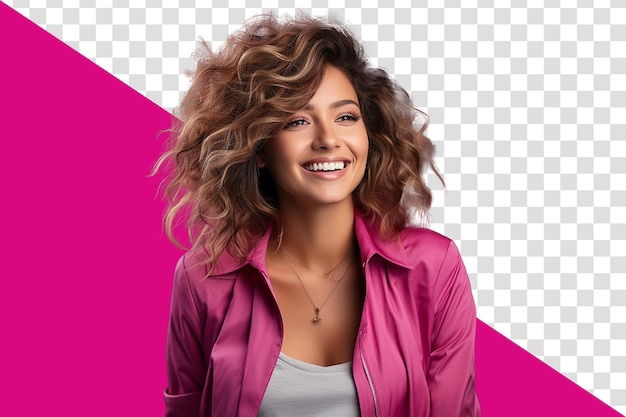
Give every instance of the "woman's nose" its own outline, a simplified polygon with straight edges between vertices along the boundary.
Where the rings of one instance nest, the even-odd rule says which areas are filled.
[[[326,150],[334,149],[340,147],[340,140],[332,127],[327,125],[323,123],[317,123],[316,136],[312,146],[316,149],[328,149]]]

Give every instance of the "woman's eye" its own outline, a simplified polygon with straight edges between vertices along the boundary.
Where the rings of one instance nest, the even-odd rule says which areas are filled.
[[[288,128],[300,126],[304,125],[308,123],[306,120],[307,119],[300,118],[287,122],[284,127],[284,128]]]
[[[340,122],[355,122],[359,120],[360,118],[359,116],[352,114],[343,114],[345,115],[341,115],[337,120]]]

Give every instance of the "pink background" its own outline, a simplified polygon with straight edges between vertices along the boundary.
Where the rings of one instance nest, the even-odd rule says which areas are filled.
[[[67,416],[156,416],[164,414],[162,391],[165,387],[164,350],[173,266],[182,252],[169,243],[162,233],[161,220],[163,205],[157,194],[158,178],[147,178],[150,168],[161,151],[165,135],[159,133],[170,126],[171,115],[0,2],[0,100],[2,123],[0,166],[2,186],[2,240],[0,302],[1,347],[0,360],[0,414],[6,416],[62,415]],[[478,389],[484,416],[618,416],[619,414],[479,321],[476,352]]]

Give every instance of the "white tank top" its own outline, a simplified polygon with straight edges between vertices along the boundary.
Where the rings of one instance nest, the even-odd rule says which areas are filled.
[[[264,396],[258,416],[263,417],[360,417],[360,412],[357,394],[352,375],[352,361],[326,367],[303,362],[290,357],[281,352]]]

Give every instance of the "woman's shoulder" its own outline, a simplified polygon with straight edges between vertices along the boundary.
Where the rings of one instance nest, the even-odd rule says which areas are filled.
[[[452,239],[433,230],[423,227],[407,227],[400,235],[403,256],[407,263],[413,268],[418,265],[427,266],[429,270],[434,273],[440,270],[444,264],[449,265],[456,265],[462,262],[460,252]]]
[[[403,228],[399,235],[390,239],[385,239],[381,236],[379,224],[357,217],[356,231],[359,242],[365,246],[361,249],[367,252],[372,251],[377,252],[390,261],[412,270],[419,264],[426,264],[434,270],[443,263],[442,262],[460,257],[458,250],[451,239],[435,231],[425,227],[409,226]]]
[[[426,227],[419,227],[411,226],[404,229],[400,236],[400,238],[403,248],[411,253],[422,253],[426,251],[431,254],[439,254],[443,257],[450,249],[450,247],[455,247],[453,240],[446,236]]]
[[[223,279],[234,278],[236,270],[241,267],[241,263],[225,251],[224,253],[220,255],[214,267],[212,267],[209,254],[204,248],[189,250],[182,255],[177,262],[175,270],[177,277],[183,277],[190,283],[197,283],[212,278],[219,278]]]
[[[209,265],[205,254],[205,257],[200,251],[191,249],[187,251],[179,258],[175,268],[177,276],[184,276],[189,280],[195,281],[207,276],[209,269]]]
[[[229,295],[233,290],[238,272],[222,273],[216,273],[216,267],[212,270],[205,253],[191,250],[182,255],[176,264],[172,289],[172,300],[180,303],[194,305],[199,316],[204,316],[206,309],[211,309],[213,315],[227,307],[224,301],[229,299]]]

